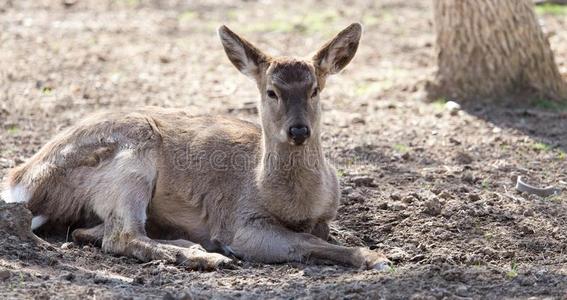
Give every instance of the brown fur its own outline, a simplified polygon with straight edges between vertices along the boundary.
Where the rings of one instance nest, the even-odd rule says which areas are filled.
[[[213,251],[230,254],[249,260],[270,263],[292,261],[327,261],[360,267],[384,268],[387,261],[383,255],[363,248],[350,248],[327,243],[328,224],[336,215],[339,196],[338,183],[334,168],[325,161],[320,142],[320,107],[319,92],[323,89],[327,75],[340,71],[354,57],[361,31],[361,25],[355,24],[348,27],[310,59],[270,57],[224,26],[218,30],[228,57],[239,70],[256,81],[261,94],[260,107],[261,126],[233,118],[212,116],[196,117],[185,111],[150,107],[127,113],[112,113],[100,114],[87,119],[56,137],[28,161],[11,172],[7,180],[7,189],[22,187],[29,197],[28,205],[35,216],[43,216],[56,223],[74,223],[89,214],[95,214],[103,223],[89,229],[78,229],[73,234],[75,241],[101,243],[104,251],[133,256],[143,260],[162,259],[185,264],[193,268],[216,268],[231,263],[230,259]],[[288,128],[298,123],[310,127],[310,136],[301,146],[288,138]],[[277,95],[277,99],[267,96],[268,89]]]

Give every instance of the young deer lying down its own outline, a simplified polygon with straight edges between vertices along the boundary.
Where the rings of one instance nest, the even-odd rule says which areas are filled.
[[[143,261],[166,260],[197,269],[212,269],[231,265],[232,260],[224,255],[260,262],[273,263],[296,261],[330,262],[358,267],[382,269],[387,268],[388,261],[384,255],[365,248],[349,248],[328,243],[329,223],[336,215],[339,197],[338,183],[334,168],[325,161],[321,144],[321,114],[320,93],[324,89],[327,76],[339,72],[351,61],[357,49],[361,35],[361,24],[352,24],[327,43],[312,58],[270,57],[223,25],[219,30],[219,35],[228,58],[243,73],[256,81],[261,97],[259,104],[261,126],[229,117],[211,116],[191,116],[187,111],[149,107],[126,113],[105,113],[88,118],[54,138],[27,162],[10,172],[2,197],[8,202],[25,202],[34,215],[32,230],[48,222],[54,224],[71,224],[88,220],[98,220],[95,227],[77,229],[71,234],[78,243],[101,243],[103,251],[135,257]]]

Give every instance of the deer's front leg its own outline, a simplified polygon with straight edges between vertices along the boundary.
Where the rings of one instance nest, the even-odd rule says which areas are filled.
[[[389,269],[389,261],[383,254],[364,248],[355,248],[333,245],[309,233],[299,233],[291,231],[281,226],[269,224],[256,224],[245,227],[238,230],[232,244],[230,246],[231,250],[238,256],[246,260],[268,263],[299,262],[313,262],[318,263],[325,262],[329,262],[361,268],[370,269],[386,270]]]

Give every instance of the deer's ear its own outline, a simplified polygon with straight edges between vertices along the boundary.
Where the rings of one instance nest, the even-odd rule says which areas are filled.
[[[342,70],[353,58],[357,50],[362,33],[362,26],[358,23],[353,23],[339,33],[331,40],[324,45],[313,57],[314,64],[322,74],[335,74]]]
[[[232,63],[240,72],[249,77],[257,79],[261,64],[268,62],[268,56],[249,42],[232,31],[224,25],[218,28],[218,33],[226,54]]]

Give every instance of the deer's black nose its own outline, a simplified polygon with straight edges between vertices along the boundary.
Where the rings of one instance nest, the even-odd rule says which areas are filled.
[[[310,135],[310,131],[308,127],[304,125],[295,125],[291,127],[290,126],[288,133],[289,137],[292,139],[293,143],[297,145],[301,145]]]

